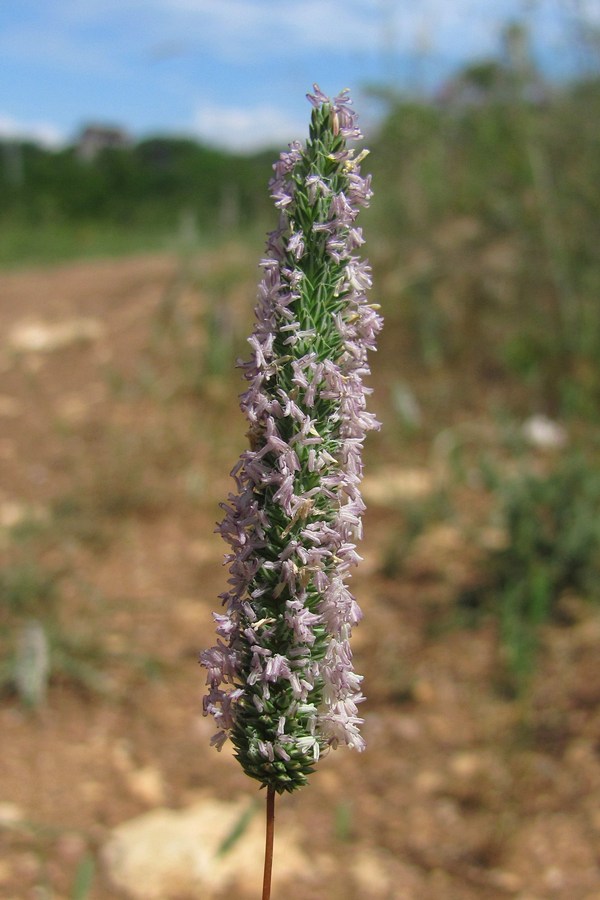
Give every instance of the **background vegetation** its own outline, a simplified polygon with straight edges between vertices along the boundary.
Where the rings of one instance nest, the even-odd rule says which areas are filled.
[[[394,377],[384,388],[398,428],[406,430],[422,404],[434,416],[454,404],[458,393],[463,410],[486,408],[495,416],[540,414],[596,425],[600,400],[600,191],[600,79],[592,75],[558,86],[544,81],[530,58],[525,29],[517,25],[507,27],[501,56],[469,64],[430,101],[420,101],[378,88],[368,92],[384,111],[378,130],[369,141],[377,200],[364,223],[387,322],[383,349],[401,353],[404,379],[416,375],[411,389]],[[197,390],[211,374],[223,376],[234,350],[236,326],[222,299],[237,274],[203,276],[202,288],[212,296],[212,307],[199,316],[178,301],[179,294],[195,279],[189,263],[194,250],[234,238],[256,245],[273,223],[267,184],[276,150],[241,157],[199,145],[191,139],[157,136],[124,147],[100,149],[90,160],[77,144],[54,152],[32,144],[4,143],[0,169],[0,263],[10,267],[27,263],[155,249],[176,249],[183,254],[181,277],[165,297],[155,332],[155,345],[174,348],[189,384]],[[210,338],[203,354],[198,328]],[[590,448],[590,431],[585,432],[586,454]]]
[[[438,721],[460,724],[441,739],[435,773],[444,767],[448,745],[462,729],[463,709],[479,709],[477,741],[509,759],[517,732],[533,753],[571,754],[575,771],[584,745],[597,766],[596,712],[599,700],[596,613],[600,562],[600,79],[593,73],[561,85],[545,82],[531,61],[523,29],[508,28],[501,56],[465,67],[433,100],[372,88],[368,95],[382,110],[380,125],[367,141],[376,199],[362,219],[386,325],[373,367],[374,408],[386,427],[369,440],[365,494],[369,510],[365,633],[363,649],[371,707],[398,724],[399,741],[418,740],[413,725],[439,702]],[[179,684],[179,698],[149,704],[190,716],[180,699],[189,692],[189,665],[199,641],[190,649],[189,595],[211,607],[220,575],[213,546],[198,548],[199,521],[209,535],[228,468],[238,453],[235,359],[244,354],[264,233],[275,225],[267,184],[279,148],[253,156],[233,156],[182,138],[157,137],[83,159],[77,145],[53,152],[28,143],[0,145],[0,262],[9,284],[12,270],[72,259],[168,250],[169,263],[154,255],[85,301],[107,332],[97,341],[84,334],[60,356],[2,349],[4,445],[23,443],[0,495],[0,690],[9,705],[41,711],[53,689],[125,710],[144,733],[135,695]],[[530,815],[521,794],[531,783],[530,807],[553,792],[515,769],[513,799],[503,783],[459,796],[463,823],[487,810],[494,822],[489,844],[465,857],[466,880],[509,859],[509,829],[494,804],[509,796],[508,818]],[[96,839],[90,831],[69,889],[86,898]],[[436,690],[418,673],[422,657],[451,676]],[[428,840],[422,870],[436,872],[451,864],[426,855],[449,839],[445,825],[442,837]],[[350,848],[354,825],[341,796],[336,829]],[[178,635],[169,602],[157,594],[161,576],[181,618]],[[407,851],[393,829],[384,845],[397,859]],[[572,802],[576,816],[583,800],[573,793],[567,802],[555,788],[557,810]],[[474,758],[467,727],[459,773]],[[145,740],[171,741],[162,720]],[[172,756],[172,782],[188,772],[179,757]],[[448,666],[434,641],[449,634]],[[27,436],[18,436],[23,409],[30,417]],[[38,311],[44,320],[44,298],[34,277]],[[170,751],[157,743],[152,752],[162,763]],[[372,835],[384,828],[373,805]],[[94,389],[73,398],[79,380]],[[423,749],[436,749],[424,728]],[[485,663],[489,637],[494,664]],[[22,314],[3,308],[11,323]]]

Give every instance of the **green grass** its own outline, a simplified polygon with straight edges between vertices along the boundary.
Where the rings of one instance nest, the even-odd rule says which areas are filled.
[[[91,259],[131,255],[140,253],[165,251],[173,249],[173,235],[156,229],[127,228],[101,222],[30,225],[2,222],[0,226],[0,269],[12,269],[30,266],[54,264],[74,259]]]
[[[187,257],[199,250],[212,249],[223,245],[229,236],[208,226],[190,235],[183,216],[178,226],[153,222],[125,225],[101,219],[67,220],[42,220],[34,224],[22,220],[18,217],[0,219],[0,270],[11,270],[34,266],[51,265],[73,260],[110,258],[147,253],[170,252]],[[256,222],[232,233],[231,237],[241,244],[251,244],[258,254],[264,236],[264,228]],[[231,279],[231,272],[224,276]]]
[[[490,614],[497,619],[509,672],[518,690],[526,688],[535,669],[540,640],[540,630],[546,623],[560,621],[562,601],[569,596],[597,602],[600,598],[600,476],[594,464],[577,453],[568,455],[546,474],[525,472],[520,475],[498,480],[495,490],[495,516],[506,535],[505,545],[489,552],[483,566],[483,579],[480,585],[460,598],[463,607]]]

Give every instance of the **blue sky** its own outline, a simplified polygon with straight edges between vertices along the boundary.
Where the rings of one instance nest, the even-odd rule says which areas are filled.
[[[392,84],[400,89],[433,89],[466,60],[498,53],[502,25],[515,17],[530,22],[536,57],[548,74],[558,78],[578,64],[578,45],[573,40],[577,15],[600,27],[600,0],[0,0],[0,135],[27,135],[53,145],[72,140],[84,124],[90,122],[121,125],[136,137],[159,133],[192,135],[205,142],[242,150],[281,144],[304,135],[309,111],[304,95],[316,80],[328,94],[349,86],[364,125],[368,128],[371,102],[360,93],[365,83]]]

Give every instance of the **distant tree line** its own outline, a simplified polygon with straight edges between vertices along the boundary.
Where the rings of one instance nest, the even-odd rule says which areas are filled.
[[[231,227],[244,226],[265,213],[270,203],[266,188],[274,155],[271,151],[249,156],[233,155],[203,146],[189,138],[154,137],[129,146],[101,148],[91,160],[82,159],[76,145],[55,151],[30,143],[5,143],[0,146],[0,192],[2,199],[0,222],[6,226],[11,220],[38,225],[100,221],[119,226],[153,226],[166,230],[176,227],[182,213],[192,214],[200,229],[212,230],[220,224]]]

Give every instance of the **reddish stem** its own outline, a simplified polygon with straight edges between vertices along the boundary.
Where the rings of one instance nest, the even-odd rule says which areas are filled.
[[[263,887],[262,900],[270,900],[271,894],[271,883],[273,856],[275,813],[275,790],[270,784],[267,788],[266,809],[266,836]]]

